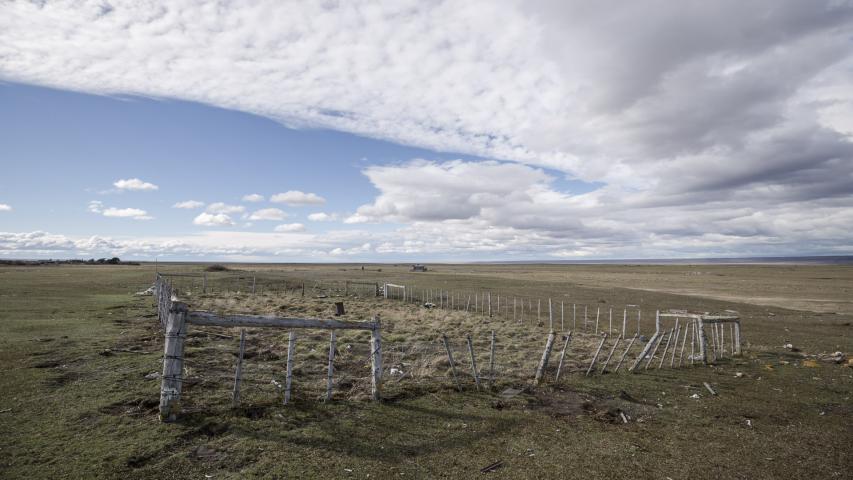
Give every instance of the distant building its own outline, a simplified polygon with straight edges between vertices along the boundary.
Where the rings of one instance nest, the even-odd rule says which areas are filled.
[[[411,271],[416,272],[425,272],[428,270],[426,266],[422,264],[416,264],[412,265]]]

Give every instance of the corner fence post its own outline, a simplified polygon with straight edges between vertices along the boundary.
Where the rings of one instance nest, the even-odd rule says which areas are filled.
[[[160,394],[159,417],[162,422],[172,422],[176,420],[180,410],[180,401],[182,386],[184,339],[186,334],[186,323],[187,307],[185,303],[174,302],[169,309],[165,332],[164,363]]]

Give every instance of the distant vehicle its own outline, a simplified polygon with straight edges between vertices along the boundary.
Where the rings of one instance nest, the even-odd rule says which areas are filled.
[[[428,270],[426,266],[422,264],[416,264],[412,265],[411,271],[416,272],[425,272]]]

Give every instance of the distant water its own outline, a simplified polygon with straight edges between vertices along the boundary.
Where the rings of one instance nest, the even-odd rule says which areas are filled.
[[[474,263],[525,264],[595,264],[618,265],[682,265],[705,264],[727,264],[731,265],[740,264],[787,264],[810,265],[853,265],[853,256],[801,256],[797,257],[747,257],[725,258],[695,258],[673,259],[624,259],[602,260],[547,260],[478,262]]]

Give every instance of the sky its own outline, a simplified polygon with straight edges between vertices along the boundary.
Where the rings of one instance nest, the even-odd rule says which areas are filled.
[[[853,1],[582,1],[313,2],[309,1],[202,2],[198,1],[136,2],[74,0],[0,3],[0,258],[85,258],[109,256],[145,260],[309,262],[561,260],[826,255],[853,255]]]

